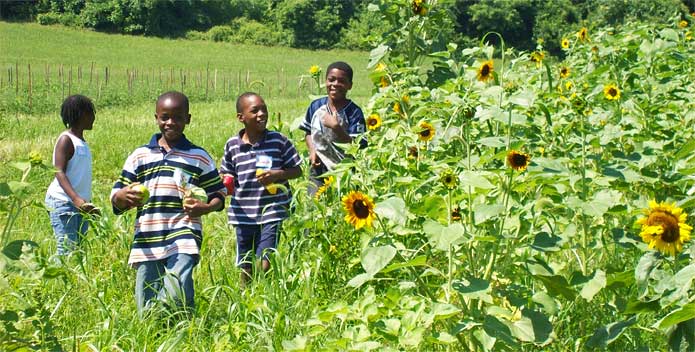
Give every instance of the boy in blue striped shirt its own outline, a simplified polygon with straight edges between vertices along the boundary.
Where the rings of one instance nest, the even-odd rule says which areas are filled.
[[[191,310],[194,306],[194,285],[192,273],[199,260],[202,237],[202,215],[223,209],[226,192],[213,160],[205,150],[192,144],[183,133],[186,125],[190,123],[189,104],[188,99],[183,93],[171,91],[163,94],[157,99],[155,118],[161,133],[153,135],[149,143],[136,149],[125,161],[121,175],[112,189],[111,198],[114,214],[119,215],[132,208],[138,208],[135,223],[135,233],[128,263],[137,269],[135,290],[137,307],[140,314],[156,299],[167,304],[183,305]],[[188,192],[193,186],[203,188],[208,197],[205,202],[188,196]]]
[[[266,129],[268,114],[267,106],[261,96],[251,91],[240,95],[236,102],[237,118],[245,127],[227,141],[221,168],[221,174],[231,174],[234,178],[234,190],[228,210],[229,224],[236,226],[237,246],[237,265],[242,268],[241,279],[241,287],[245,286],[252,276],[253,266],[253,256],[263,257],[261,263],[263,271],[269,270],[268,251],[276,250],[280,225],[287,216],[291,198],[287,180],[301,177],[301,160],[293,144],[281,133]]]

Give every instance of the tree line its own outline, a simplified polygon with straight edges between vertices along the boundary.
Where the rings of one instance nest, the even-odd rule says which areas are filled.
[[[541,41],[548,52],[559,54],[562,35],[576,29],[618,25],[627,21],[649,21],[683,17],[695,9],[695,0],[414,0],[18,0],[0,3],[0,20],[35,21],[44,25],[59,24],[113,33],[222,41],[247,44],[276,45],[310,49],[346,48],[351,49],[369,49],[394,27],[390,29],[375,6],[369,6],[375,2],[389,2],[395,7],[404,6],[412,7],[424,16],[434,13],[446,16],[451,24],[448,35],[454,41],[466,45],[472,44],[486,33],[493,31],[501,34],[507,45],[518,49],[533,50]]]

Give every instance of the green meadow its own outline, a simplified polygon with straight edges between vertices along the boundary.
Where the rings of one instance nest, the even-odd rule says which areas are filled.
[[[466,49],[441,37],[450,13],[432,1],[386,1],[374,6],[393,29],[372,52],[312,51],[119,36],[26,24],[0,23],[0,163],[0,221],[4,223],[0,246],[0,350],[148,351],[532,351],[693,351],[695,344],[695,249],[691,242],[695,200],[693,69],[695,64],[694,17],[605,28],[583,28],[562,32],[562,57],[549,57],[539,40],[536,52],[523,52],[482,42]],[[184,320],[159,309],[139,319],[133,298],[135,273],[126,263],[132,238],[135,211],[116,217],[110,211],[108,195],[127,155],[155,132],[154,100],[161,91],[180,89],[190,96],[192,120],[185,134],[219,161],[225,141],[242,127],[234,118],[233,101],[238,92],[255,89],[267,98],[272,128],[288,134],[306,160],[304,136],[297,128],[312,97],[321,91],[307,70],[341,59],[356,68],[352,97],[367,113],[369,147],[345,146],[352,156],[339,163],[328,186],[312,199],[306,195],[306,177],[293,182],[292,216],[284,222],[280,244],[268,275],[257,275],[251,285],[241,290],[235,265],[235,236],[222,211],[205,216],[202,258],[195,272],[196,312]],[[51,260],[56,245],[42,200],[53,173],[49,165],[54,141],[62,129],[57,109],[66,94],[80,92],[94,98],[98,110],[94,129],[85,134],[94,155],[94,202],[105,211],[90,221],[91,227],[79,250],[59,264]]]

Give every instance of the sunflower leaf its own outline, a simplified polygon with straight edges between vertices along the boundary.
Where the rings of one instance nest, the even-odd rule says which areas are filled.
[[[666,330],[672,326],[688,320],[695,318],[695,303],[689,303],[674,311],[673,311],[653,325],[659,329]]]
[[[594,274],[593,278],[588,281],[582,288],[580,295],[586,300],[590,302],[593,298],[600,290],[606,286],[606,275],[604,271],[598,269]]]
[[[586,343],[586,347],[593,348],[604,348],[622,335],[625,329],[636,323],[636,316],[632,316],[627,320],[616,322],[597,328],[591,338]]]
[[[396,197],[392,197],[376,204],[375,211],[378,215],[382,217],[390,220],[396,224],[405,225],[408,217],[408,213],[405,202],[400,198]]]
[[[368,247],[362,252],[361,263],[366,272],[371,275],[374,275],[383,269],[395,256],[397,251],[395,247],[391,246],[380,246],[376,247]]]

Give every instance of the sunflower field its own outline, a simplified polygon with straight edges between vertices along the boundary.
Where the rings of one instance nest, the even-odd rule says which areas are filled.
[[[189,319],[177,320],[157,312],[140,320],[132,298],[134,271],[124,263],[132,241],[133,211],[117,218],[107,211],[90,223],[90,236],[75,255],[58,264],[51,262],[52,233],[40,198],[53,175],[44,157],[53,145],[39,140],[56,116],[30,115],[4,119],[4,143],[14,152],[33,143],[45,151],[7,165],[2,174],[13,180],[0,182],[0,219],[3,223],[0,241],[0,350],[165,351],[573,351],[600,349],[623,351],[695,351],[695,248],[690,240],[695,213],[695,71],[694,16],[675,17],[667,23],[634,23],[612,28],[563,28],[562,57],[549,56],[541,39],[532,53],[510,49],[498,33],[488,33],[476,47],[462,47],[447,39],[452,17],[436,0],[384,0],[368,6],[393,28],[369,54],[368,71],[371,93],[364,101],[367,148],[357,143],[342,145],[351,156],[340,163],[311,198],[306,193],[307,177],[293,182],[293,213],[283,224],[282,239],[268,275],[258,275],[246,290],[238,286],[234,238],[223,213],[206,215],[202,259],[196,271],[196,311]],[[100,109],[94,134],[96,194],[108,194],[124,160],[119,146],[136,144],[151,128],[151,105]],[[231,102],[195,101],[194,123],[185,131],[207,148],[219,154],[231,128]],[[307,153],[295,122],[283,121],[272,127],[290,137],[301,153]],[[321,95],[322,67],[307,65],[308,79]],[[285,97],[275,100],[294,113],[305,108],[306,101]],[[108,210],[108,198],[102,197],[94,203]]]
[[[462,48],[439,37],[438,29],[448,26],[447,17],[429,2],[373,4],[397,29],[372,51],[369,64],[374,91],[367,107],[368,149],[350,149],[355,159],[342,163],[329,184],[298,218],[288,221],[299,226],[310,218],[326,220],[311,231],[321,235],[337,269],[327,278],[353,288],[347,297],[316,309],[312,317],[301,323],[304,331],[283,345],[292,350],[315,346],[353,350],[453,348],[457,350],[574,350],[592,348],[693,350],[695,346],[695,247],[689,244],[695,198],[693,81],[694,49],[691,32],[693,17],[662,24],[633,24],[618,28],[578,28],[563,37],[564,59],[546,57],[541,40],[535,52],[515,52],[504,47],[504,39],[490,32],[478,47]],[[501,45],[486,45],[493,36]]]

